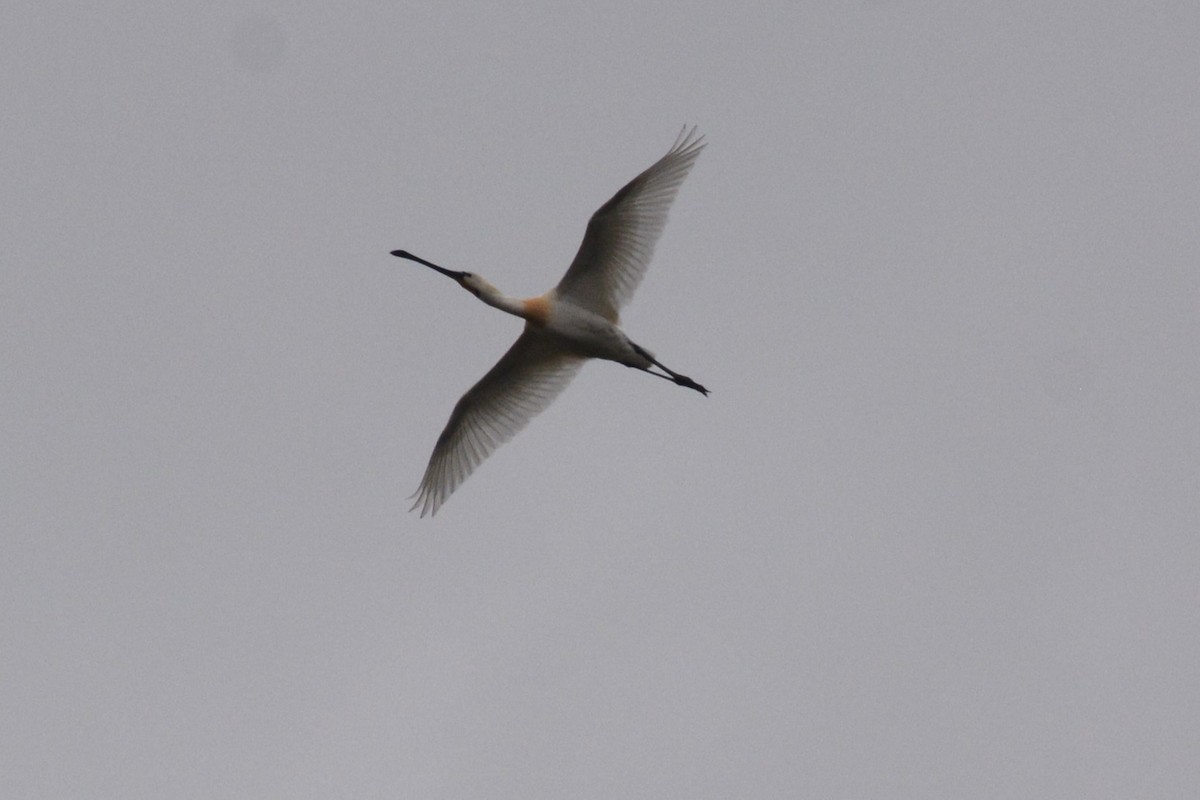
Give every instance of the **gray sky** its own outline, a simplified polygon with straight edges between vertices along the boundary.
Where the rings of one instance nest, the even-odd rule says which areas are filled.
[[[1200,782],[1200,271],[1199,5],[1192,3],[890,1],[751,4],[380,4],[331,4],[8,3],[0,36],[0,219],[5,265],[0,274],[0,549],[0,796],[25,798],[474,797],[1191,798]],[[554,406],[481,468],[431,521],[406,513],[432,445],[454,402],[507,348],[521,324],[388,251],[399,246],[523,296],[549,288],[572,258],[590,212],[666,151],[683,122],[698,124],[710,143],[682,189],[647,279],[623,319],[631,336],[713,391],[703,397],[613,364],[590,364]]]

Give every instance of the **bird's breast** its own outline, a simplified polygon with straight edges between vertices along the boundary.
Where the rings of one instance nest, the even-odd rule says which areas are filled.
[[[544,296],[530,298],[522,301],[522,316],[532,324],[539,327],[544,327],[549,321],[551,310],[551,306],[549,300]]]

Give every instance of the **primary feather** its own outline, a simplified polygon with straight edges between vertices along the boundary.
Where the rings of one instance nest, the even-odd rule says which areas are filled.
[[[488,455],[522,429],[536,414],[545,409],[573,378],[582,362],[579,357],[568,355],[531,331],[528,327],[490,371],[459,400],[437,442],[417,493],[413,509],[420,507],[422,517],[435,511]]]
[[[685,127],[668,153],[622,188],[592,216],[577,254],[556,288],[558,297],[598,313],[613,322],[617,321],[620,308],[629,301],[643,278],[667,219],[668,210],[705,143],[694,127],[689,131]]]

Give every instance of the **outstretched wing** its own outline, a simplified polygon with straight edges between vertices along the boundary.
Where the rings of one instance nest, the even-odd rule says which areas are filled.
[[[629,300],[644,276],[657,241],[665,225],[669,208],[705,143],[694,127],[690,131],[685,128],[667,154],[621,189],[590,218],[582,244],[572,263],[556,288],[558,295],[569,302],[591,310],[616,323],[620,308]]]
[[[505,354],[458,402],[437,441],[411,510],[421,507],[421,515],[434,514],[459,485],[498,447],[509,440],[557,397],[575,375],[583,360],[564,352],[527,328]]]

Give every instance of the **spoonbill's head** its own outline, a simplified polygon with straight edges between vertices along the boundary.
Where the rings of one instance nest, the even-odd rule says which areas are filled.
[[[491,284],[480,276],[471,272],[449,270],[403,250],[395,250],[390,253],[394,256],[410,260],[428,267],[454,280],[478,298],[487,295],[499,295],[498,290]]]
[[[460,285],[477,297],[489,296],[498,296],[499,292],[495,286],[480,276],[474,273],[464,272],[459,280]]]

